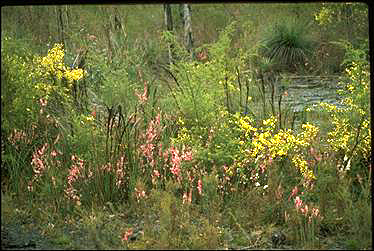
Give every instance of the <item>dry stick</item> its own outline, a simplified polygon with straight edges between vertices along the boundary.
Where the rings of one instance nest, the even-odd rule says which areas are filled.
[[[261,83],[261,87],[260,92],[262,92],[261,95],[262,93],[263,104],[264,116],[266,116],[266,107],[265,92],[265,85],[263,75],[261,72],[260,77]]]
[[[183,115],[184,117],[184,114],[180,107],[175,95],[173,91],[168,82],[169,81],[165,81],[176,104],[178,108],[178,109]],[[177,85],[180,89],[183,95],[183,90],[180,86],[175,76],[166,68],[162,66],[161,66],[164,70],[168,72],[174,79]]]
[[[178,81],[177,79],[171,71],[165,67],[161,65],[161,68],[165,70],[170,76],[171,74],[171,76],[174,80],[181,92],[183,93],[183,88],[181,88],[181,86]]]
[[[111,108],[107,107],[108,113],[107,128],[106,146],[106,153],[107,157],[109,157],[108,159],[110,159],[110,154],[108,151],[108,140],[111,134],[111,125],[112,117],[113,105]]]
[[[240,77],[239,67],[237,65],[236,67],[237,79],[239,87],[240,92],[239,95],[239,112],[240,112],[242,105],[242,90],[241,86]]]
[[[358,145],[361,140],[359,140],[359,138],[360,132],[362,127],[361,126],[364,121],[365,117],[363,116],[362,116],[357,132],[356,138],[355,141],[356,142],[354,146],[351,151],[349,159],[347,160],[347,164],[345,168],[346,169],[348,165],[348,164],[352,158],[353,156],[354,151]]]
[[[247,78],[246,79],[246,96],[245,105],[246,103],[245,110],[245,114],[247,114],[248,104],[249,90],[249,82]]]
[[[272,91],[271,94],[271,107],[273,115],[274,117],[275,115],[274,101],[275,89],[274,82],[270,79],[269,81],[272,89],[270,90]]]
[[[118,113],[118,128],[116,132],[117,138],[117,147],[115,149],[115,154],[119,152],[121,143],[122,142],[123,132],[122,133],[120,132],[121,128],[121,126],[125,127],[126,126],[124,122],[124,117],[122,113],[122,107],[119,103],[118,108]]]
[[[229,96],[228,85],[227,81],[228,82],[227,70],[227,66],[226,65],[225,77],[225,81],[224,88],[226,95],[227,109],[229,113],[230,111]]]
[[[279,112],[279,128],[282,129],[282,118],[281,107],[281,103],[283,95],[282,92],[279,96],[278,108]]]

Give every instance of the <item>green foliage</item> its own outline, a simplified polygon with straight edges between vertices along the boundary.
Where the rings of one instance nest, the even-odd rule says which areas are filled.
[[[74,236],[49,222],[61,216],[59,224],[66,225],[77,217],[88,243],[96,248],[176,248],[180,249],[266,247],[274,227],[286,229],[290,235],[286,240],[292,246],[318,248],[327,235],[349,237],[354,241],[346,241],[345,246],[353,248],[371,248],[371,222],[371,171],[368,167],[370,153],[369,88],[369,69],[366,43],[356,47],[344,42],[335,43],[346,48],[346,56],[342,63],[347,75],[343,78],[340,94],[343,98],[342,108],[322,103],[322,110],[315,110],[312,119],[304,118],[300,126],[289,128],[281,111],[275,111],[275,94],[268,100],[265,94],[274,91],[281,77],[280,71],[304,72],[304,63],[318,65],[307,57],[314,45],[306,30],[321,44],[318,27],[302,25],[312,11],[305,8],[279,4],[270,7],[277,16],[263,20],[264,7],[242,8],[227,4],[228,18],[221,7],[212,6],[210,16],[200,8],[192,8],[205,20],[212,17],[224,17],[218,26],[210,22],[206,34],[201,33],[202,24],[196,24],[200,46],[192,57],[185,49],[177,35],[182,33],[179,19],[174,31],[161,33],[162,6],[88,7],[77,20],[67,15],[81,13],[64,6],[64,22],[72,28],[65,31],[65,45],[56,44],[46,52],[45,45],[63,34],[56,29],[56,21],[43,24],[47,35],[33,33],[43,56],[38,56],[20,37],[21,31],[9,32],[16,21],[1,24],[9,31],[2,35],[2,171],[2,181],[17,198],[28,202],[33,211],[42,204],[46,211],[35,215],[47,226],[44,230],[65,248],[75,248]],[[141,20],[133,18],[133,10],[144,12],[158,9]],[[72,68],[64,65],[82,57],[84,68]],[[274,22],[283,13],[296,16],[295,21]],[[32,9],[14,9],[18,14],[33,13]],[[166,68],[169,47],[174,58]],[[320,19],[328,20],[332,12],[324,12]],[[58,8],[43,7],[35,11],[52,10],[58,12]],[[2,214],[12,215],[12,210],[2,208]],[[20,22],[24,30],[33,25]],[[103,19],[105,23],[97,26],[96,19]],[[259,32],[269,26],[269,34]],[[11,15],[8,9],[1,14]],[[261,40],[261,48],[255,46]],[[248,16],[240,15],[246,10]]]
[[[350,168],[351,162],[357,157],[367,161],[370,155],[370,139],[371,137],[369,115],[369,70],[364,51],[363,53],[357,53],[357,49],[352,51],[348,49],[345,62],[348,66],[346,69],[346,77],[340,84],[342,88],[339,93],[343,98],[342,100],[343,108],[339,108],[324,103],[320,105],[329,113],[332,118],[333,129],[328,134],[328,141],[333,150],[344,156],[344,168]],[[351,58],[353,54],[355,58]],[[362,56],[359,58],[356,56]]]
[[[269,60],[274,60],[278,67],[287,71],[293,71],[299,68],[303,68],[312,50],[312,45],[313,43],[310,37],[308,37],[308,25],[298,20],[285,20],[277,22],[273,25],[265,36],[260,46],[260,53],[264,56],[269,58]]]

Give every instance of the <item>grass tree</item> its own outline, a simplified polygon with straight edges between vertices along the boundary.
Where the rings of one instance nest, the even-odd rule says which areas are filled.
[[[278,63],[279,69],[293,72],[302,68],[307,61],[313,45],[313,40],[307,35],[308,27],[303,23],[295,21],[283,21],[274,24],[271,26],[261,42],[260,47],[260,54],[273,60]]]

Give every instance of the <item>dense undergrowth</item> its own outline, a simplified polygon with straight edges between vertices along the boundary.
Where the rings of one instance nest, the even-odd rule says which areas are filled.
[[[297,71],[295,63],[304,64],[311,46],[301,31],[276,25],[276,37],[265,39],[262,45],[248,50],[231,46],[236,25],[235,21],[221,32],[216,42],[203,45],[197,58],[191,59],[172,34],[164,33],[160,38],[163,42],[159,49],[165,51],[167,43],[174,43],[175,64],[160,66],[158,76],[150,66],[142,67],[142,47],[120,48],[110,64],[95,43],[89,44],[84,66],[67,63],[64,46],[57,43],[43,55],[32,53],[23,42],[6,35],[2,39],[2,214],[9,215],[3,222],[11,222],[20,217],[33,217],[46,226],[42,231],[55,239],[56,244],[79,249],[86,240],[95,248],[187,249],[240,247],[259,248],[273,248],[283,245],[294,248],[332,248],[326,240],[333,238],[344,248],[371,249],[371,136],[369,110],[369,66],[365,50],[345,44],[344,75],[341,79],[339,94],[343,97],[341,107],[325,103],[304,109],[302,123],[295,124],[295,116],[289,108],[282,106],[282,97],[287,94],[276,87],[289,84],[285,70]],[[289,33],[287,40],[298,40],[294,47],[281,48],[282,32]],[[80,244],[64,230],[67,224],[72,229],[79,225]],[[274,53],[282,51],[286,58]],[[265,89],[273,95],[265,95]]]

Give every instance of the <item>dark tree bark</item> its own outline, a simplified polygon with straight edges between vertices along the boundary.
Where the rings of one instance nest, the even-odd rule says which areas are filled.
[[[164,4],[164,20],[167,31],[171,32],[173,31],[173,27],[172,16],[171,8],[170,4]],[[172,54],[173,49],[173,45],[171,44],[170,43],[168,47],[169,59],[169,64],[172,64],[173,60],[173,52]]]
[[[62,6],[56,6],[57,22],[58,29],[59,35],[59,39],[61,43],[65,46],[64,28],[63,15]]]

